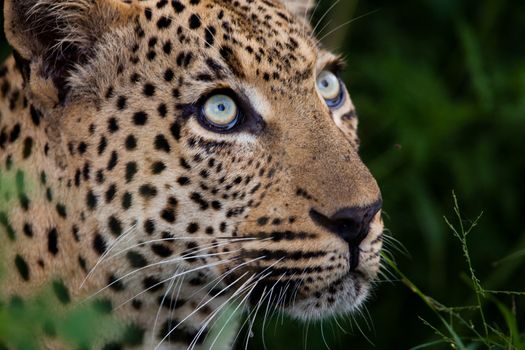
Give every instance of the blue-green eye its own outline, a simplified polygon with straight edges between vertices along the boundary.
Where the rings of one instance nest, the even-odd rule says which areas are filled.
[[[343,101],[344,94],[343,93],[344,91],[340,80],[335,74],[328,70],[324,70],[318,75],[316,83],[318,90],[320,94],[325,100],[327,104],[330,108],[336,108],[340,107]]]
[[[202,115],[205,119],[204,121],[213,127],[217,128],[220,130],[229,130],[237,124],[238,120],[239,112],[237,104],[231,97],[223,94],[216,94],[208,98],[205,102],[202,108]]]

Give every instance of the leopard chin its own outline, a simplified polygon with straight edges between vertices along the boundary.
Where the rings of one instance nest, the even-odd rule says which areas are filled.
[[[361,273],[356,271],[352,271],[320,291],[316,292],[315,295],[303,299],[297,300],[284,309],[284,312],[291,317],[301,321],[323,320],[335,316],[353,313],[367,300],[371,287],[372,282]]]

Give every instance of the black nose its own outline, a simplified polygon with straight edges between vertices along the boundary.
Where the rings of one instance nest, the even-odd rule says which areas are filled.
[[[312,208],[309,213],[311,218],[316,224],[321,226],[331,232],[336,234],[346,241],[349,245],[351,256],[351,268],[354,270],[358,263],[358,252],[359,244],[365,239],[368,234],[370,223],[382,206],[382,201],[380,200],[371,205],[362,207],[343,208],[330,217],[328,217]]]

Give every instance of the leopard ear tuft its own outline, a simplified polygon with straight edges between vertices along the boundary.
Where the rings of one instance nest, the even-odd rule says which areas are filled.
[[[315,0],[281,0],[281,1],[287,9],[299,19],[307,23],[309,22],[309,16],[315,5]]]
[[[28,70],[29,74],[25,79],[43,79],[53,84],[57,90],[57,100],[62,101],[67,93],[67,80],[74,68],[88,62],[95,53],[93,49],[97,41],[112,28],[129,19],[136,11],[133,5],[129,5],[119,0],[4,0],[4,27],[7,39],[15,50],[17,61],[29,66]]]

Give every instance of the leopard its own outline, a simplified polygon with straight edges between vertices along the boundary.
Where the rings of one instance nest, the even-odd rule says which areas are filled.
[[[364,305],[380,273],[383,237],[382,198],[378,183],[360,158],[357,112],[341,76],[345,63],[341,56],[328,50],[315,37],[311,17],[316,3],[306,0],[4,0],[4,30],[12,52],[0,69],[0,175],[14,180],[0,189],[1,262],[4,268],[0,291],[2,300],[31,300],[39,290],[51,285],[57,299],[52,308],[67,310],[92,300],[102,301],[110,315],[130,328],[127,339],[109,332],[95,341],[93,349],[207,349],[210,330],[222,311],[232,304],[241,312],[281,312],[301,321],[318,320],[358,311]],[[34,335],[43,349],[71,349],[72,345],[44,332]]]

